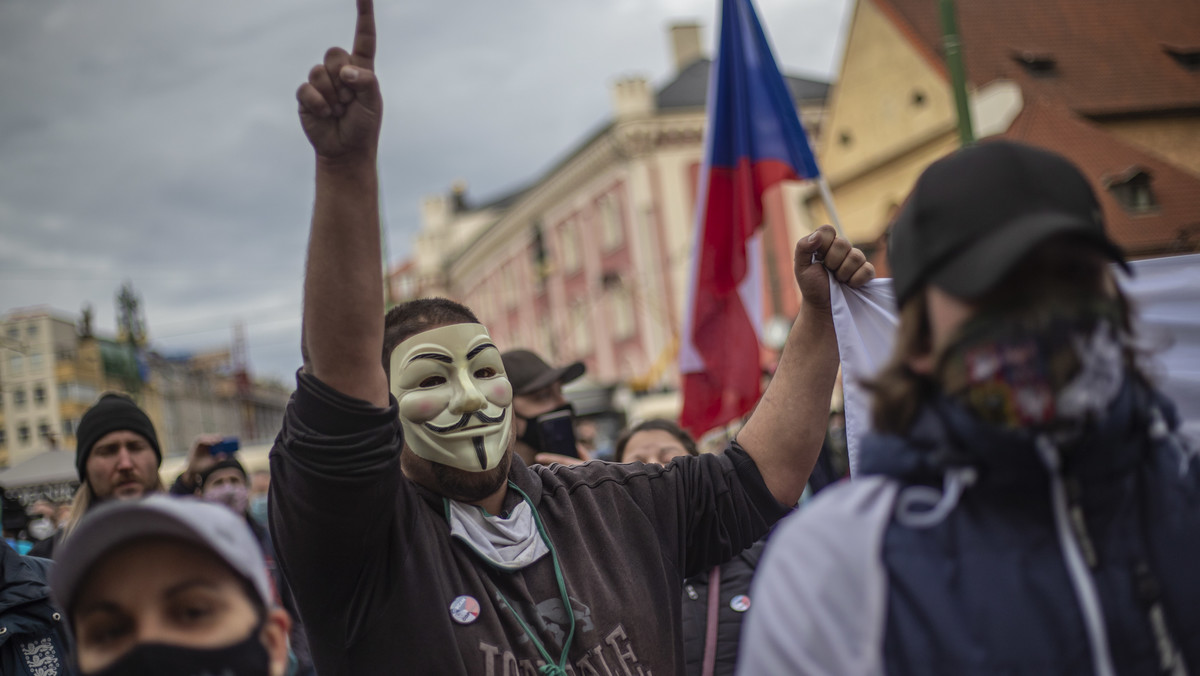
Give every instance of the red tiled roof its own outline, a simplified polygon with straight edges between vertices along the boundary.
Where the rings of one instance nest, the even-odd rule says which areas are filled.
[[[1200,110],[1200,70],[1188,70],[1167,53],[1166,48],[1200,49],[1200,0],[956,0],[967,78],[978,87],[1000,78],[1015,80],[1028,98],[1044,98],[1061,103],[1076,113],[1090,117],[1171,110]],[[940,18],[937,0],[873,0],[934,64],[944,72]],[[1034,76],[1013,57],[1020,54],[1043,55],[1055,60],[1054,73]]]
[[[1200,247],[1200,179],[1113,136],[1098,126],[1075,115],[1060,105],[1045,100],[1026,100],[1024,108],[1003,136],[1056,151],[1074,162],[1090,180],[1104,210],[1109,235],[1132,256],[1194,250]],[[1107,181],[1127,177],[1135,170],[1142,170],[1151,177],[1150,185],[1158,204],[1157,208],[1145,214],[1134,214],[1123,208],[1106,186]]]

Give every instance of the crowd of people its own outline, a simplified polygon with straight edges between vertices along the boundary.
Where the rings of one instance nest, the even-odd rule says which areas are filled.
[[[793,273],[804,300],[769,386],[722,452],[699,453],[694,439],[669,420],[638,421],[619,437],[612,461],[591,459],[562,386],[585,374],[581,362],[555,367],[530,350],[501,350],[469,307],[442,298],[414,300],[383,312],[376,156],[383,101],[373,67],[376,40],[371,0],[359,0],[353,49],[330,48],[297,93],[302,127],[315,152],[316,188],[304,291],[302,367],[266,472],[248,473],[235,454],[213,453],[222,436],[197,438],[184,471],[169,488],[158,478],[162,452],[152,422],[130,397],[107,393],[82,417],[77,436],[78,493],[61,518],[55,505],[35,506],[53,524],[28,556],[0,546],[0,674],[124,675],[593,674],[1183,674],[1200,672],[1200,468],[1195,448],[1177,434],[1174,410],[1145,373],[1131,337],[1134,312],[1114,281],[1124,256],[1105,234],[1103,214],[1086,179],[1066,160],[1042,150],[999,140],[960,150],[926,169],[892,226],[889,255],[900,315],[893,358],[871,384],[876,408],[856,476],[846,481],[841,412],[829,410],[839,364],[829,285],[862,286],[875,276],[864,254],[826,225],[796,244]]]

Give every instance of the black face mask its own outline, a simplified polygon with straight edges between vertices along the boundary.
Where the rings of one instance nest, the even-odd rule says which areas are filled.
[[[526,423],[526,428],[519,440],[539,452],[549,452],[574,457],[578,457],[574,427],[574,415],[572,406],[568,403],[560,408],[544,413],[533,418],[522,418]]]
[[[260,637],[261,629],[260,624],[246,639],[231,646],[216,649],[192,648],[174,645],[154,643],[139,644],[111,665],[87,676],[268,676],[270,672],[270,656]]]

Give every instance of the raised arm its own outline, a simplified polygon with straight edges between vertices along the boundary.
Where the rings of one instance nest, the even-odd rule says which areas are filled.
[[[831,310],[827,269],[833,271],[838,280],[851,286],[860,286],[874,277],[874,269],[861,250],[852,247],[848,240],[838,237],[831,226],[822,226],[810,237],[800,241],[795,248],[794,271],[803,299],[800,312],[790,332],[775,374],[753,413],[738,435],[739,442],[756,463],[771,492],[782,504],[793,505],[798,502],[821,449],[828,422],[830,400],[839,364],[839,356]]]
[[[316,155],[316,187],[304,287],[303,338],[306,363],[316,377],[341,393],[384,407],[388,402],[388,388],[381,361],[384,312],[378,198],[377,152],[382,113],[382,100],[374,69],[376,35],[372,0],[357,0],[358,15],[352,53],[336,47],[327,50],[323,63],[312,67],[307,82],[297,90],[301,123]]]

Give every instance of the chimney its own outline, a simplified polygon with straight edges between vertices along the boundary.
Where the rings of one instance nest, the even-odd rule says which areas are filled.
[[[701,26],[695,22],[681,22],[670,25],[670,33],[675,67],[677,72],[681,71],[705,55],[701,44]]]
[[[655,111],[656,107],[653,93],[646,79],[640,76],[624,77],[614,83],[611,90],[615,115],[617,119],[646,116],[651,114]]]
[[[455,213],[469,210],[468,209],[466,201],[467,182],[461,178],[456,180],[452,183],[451,190],[451,207]]]

